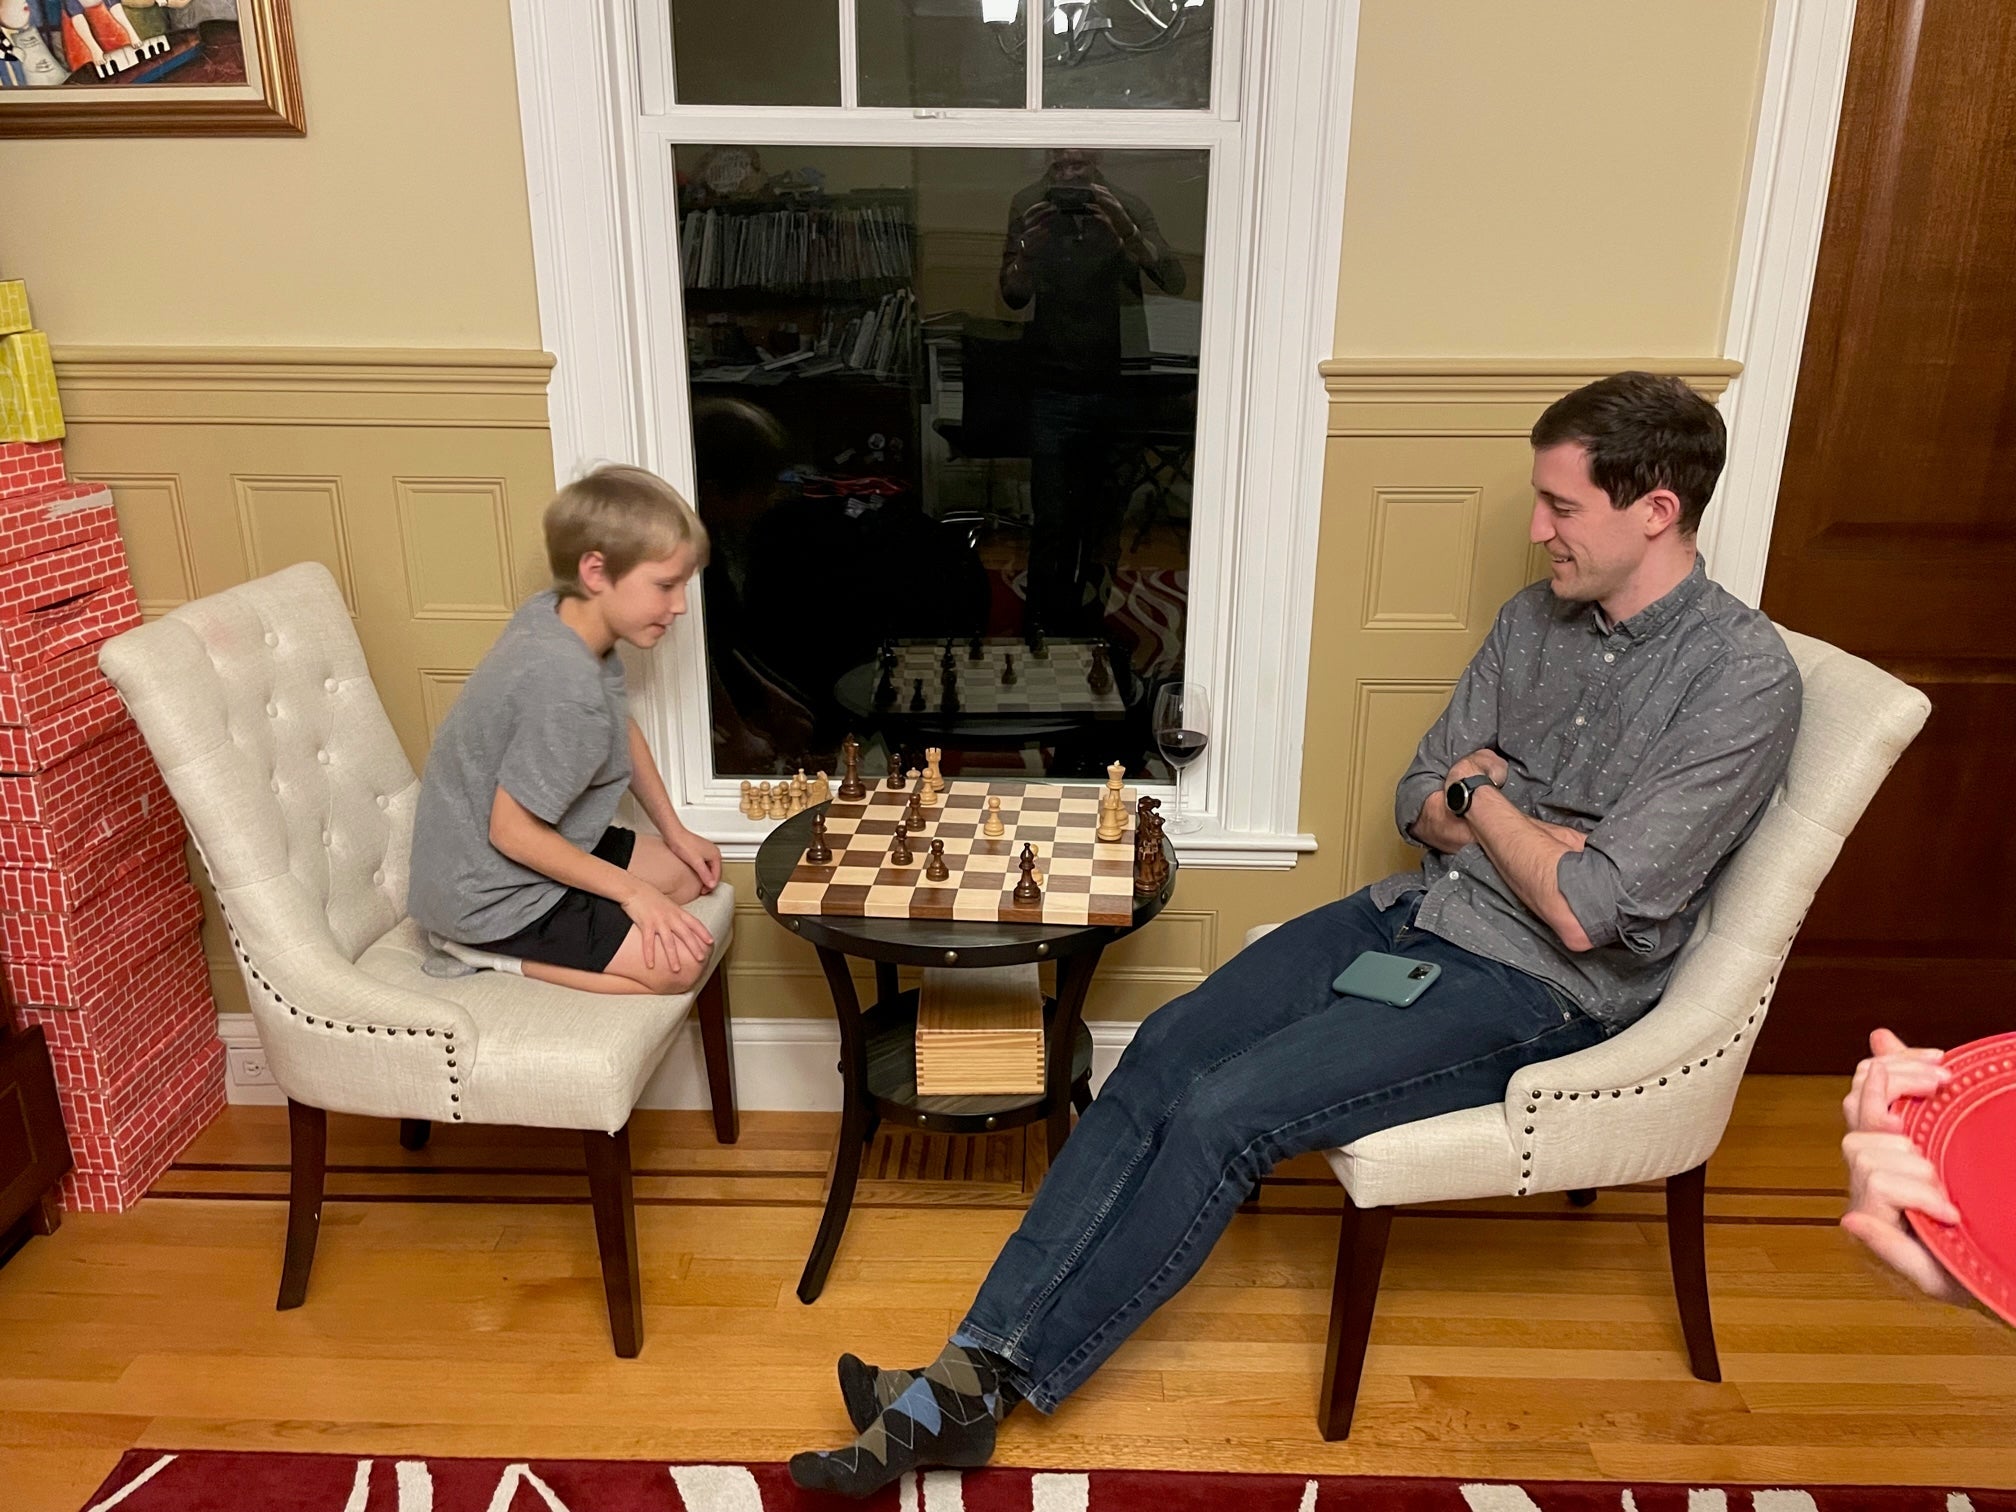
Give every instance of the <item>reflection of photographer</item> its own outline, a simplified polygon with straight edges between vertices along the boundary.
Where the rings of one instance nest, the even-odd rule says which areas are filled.
[[[1117,529],[1120,505],[1114,486],[1110,437],[1122,420],[1119,390],[1123,349],[1147,350],[1141,279],[1144,273],[1166,294],[1180,294],[1186,279],[1145,202],[1105,182],[1096,150],[1061,149],[1051,152],[1043,180],[1018,192],[1012,202],[999,282],[1001,296],[1012,310],[1032,306],[1023,341],[1031,393],[1031,493],[1034,515],[1029,564],[1028,615],[1054,632],[1096,628],[1100,608],[1084,606],[1087,586],[1097,590],[1114,565],[1106,545]]]

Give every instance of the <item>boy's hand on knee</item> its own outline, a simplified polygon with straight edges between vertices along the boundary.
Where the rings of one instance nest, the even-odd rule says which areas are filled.
[[[711,892],[720,880],[722,858],[718,846],[710,840],[689,831],[665,836],[666,847],[691,868],[700,881],[702,892]]]
[[[624,910],[638,929],[646,968],[657,969],[661,959],[669,967],[676,967],[684,956],[690,956],[696,965],[704,963],[711,951],[714,939],[703,923],[680,907],[655,887],[639,882],[623,903]]]

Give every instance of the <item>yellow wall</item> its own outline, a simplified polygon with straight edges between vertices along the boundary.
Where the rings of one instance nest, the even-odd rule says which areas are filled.
[[[1769,0],[1689,0],[1683,4],[1619,4],[1612,0],[1363,0],[1335,345],[1338,355],[1540,356],[1693,355],[1719,351],[1768,31]]]
[[[550,481],[539,393],[538,333],[508,21],[502,0],[296,5],[310,135],[302,141],[0,143],[0,182],[50,213],[0,218],[0,275],[29,278],[39,322],[62,348],[77,472],[113,479],[151,612],[304,554],[348,558],[373,673],[413,754],[498,625],[503,583],[537,577],[534,517]],[[1385,868],[1399,855],[1386,814],[1392,780],[1503,597],[1525,579],[1525,427],[1551,397],[1611,366],[1663,358],[1713,392],[1728,375],[1719,350],[1765,34],[1767,0],[1624,6],[1595,0],[1365,0],[1356,89],[1320,547],[1301,818],[1322,848],[1289,872],[1190,871],[1169,914],[1101,966],[1091,1016],[1139,1018],[1233,954],[1246,927],[1326,902]],[[731,969],[739,1014],[825,1016],[831,1003],[809,949],[759,916],[746,866],[730,868],[747,901]],[[473,521],[492,530],[481,573],[428,547],[466,533]],[[220,999],[236,1007],[235,975],[212,927]],[[999,249],[991,229],[974,265],[987,276]]]
[[[508,12],[503,0],[310,0],[293,6],[308,127],[306,138],[0,141],[0,276],[28,279],[38,323],[56,344],[537,348],[539,337]]]

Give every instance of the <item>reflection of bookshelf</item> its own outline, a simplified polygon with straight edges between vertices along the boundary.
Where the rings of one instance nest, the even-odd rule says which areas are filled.
[[[782,201],[725,201],[687,209],[681,217],[680,250],[691,378],[697,394],[732,392],[772,412],[790,432],[803,461],[834,471],[895,476],[917,487],[917,393],[922,373],[922,347],[915,291],[917,255],[914,197],[908,190],[869,190]],[[869,455],[867,444],[874,435],[884,438],[879,457]]]

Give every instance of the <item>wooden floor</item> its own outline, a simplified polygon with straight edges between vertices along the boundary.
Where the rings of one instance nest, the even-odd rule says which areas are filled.
[[[330,1201],[307,1307],[273,1311],[284,1219],[284,1112],[234,1108],[212,1127],[138,1208],[120,1217],[76,1215],[0,1269],[0,1487],[7,1512],[74,1512],[126,1447],[251,1447],[389,1454],[771,1459],[847,1437],[831,1366],[840,1350],[911,1365],[935,1352],[1015,1221],[1039,1155],[1013,1134],[965,1142],[883,1137],[824,1298],[805,1308],[792,1292],[815,1227],[832,1117],[748,1114],[739,1146],[716,1147],[700,1114],[641,1114],[634,1129],[648,1324],[643,1357],[626,1363],[611,1355],[577,1140],[516,1131],[447,1128],[423,1155],[405,1155],[390,1124],[332,1118]],[[2016,1334],[1982,1316],[1918,1300],[1865,1263],[1838,1229],[1837,1085],[1814,1079],[1750,1078],[1709,1179],[1708,1260],[1726,1382],[1703,1385],[1687,1374],[1653,1191],[1612,1191],[1583,1213],[1556,1197],[1423,1210],[1396,1223],[1353,1438],[1325,1446],[1314,1425],[1338,1190],[1313,1161],[1285,1168],[1239,1218],[1201,1275],[1052,1419],[1020,1411],[1003,1430],[1002,1462],[1046,1467],[1181,1467],[1433,1475],[2016,1486]]]

